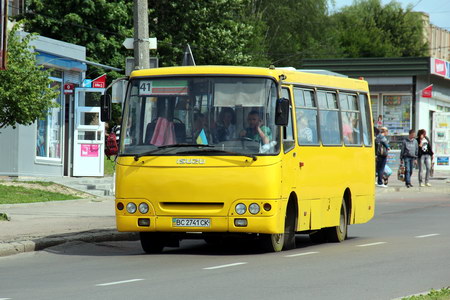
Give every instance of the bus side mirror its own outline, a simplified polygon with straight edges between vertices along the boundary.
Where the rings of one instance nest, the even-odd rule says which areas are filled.
[[[111,120],[111,105],[112,107],[111,100],[111,96],[106,94],[102,95],[101,94],[100,103],[101,121],[103,122],[107,122]]]
[[[275,118],[275,124],[281,126],[287,126],[289,121],[289,110],[290,104],[288,99],[284,98],[279,98],[276,103],[276,106],[275,111],[276,109]]]

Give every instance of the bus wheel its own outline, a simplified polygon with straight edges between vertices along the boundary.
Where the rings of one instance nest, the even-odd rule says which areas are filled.
[[[161,253],[165,245],[165,241],[164,236],[162,233],[150,232],[140,232],[140,239],[141,245],[144,251],[149,254],[156,254]]]
[[[348,215],[345,200],[343,198],[340,213],[340,221],[338,226],[327,228],[327,237],[330,242],[341,242],[345,240],[347,236],[348,224]]]
[[[280,252],[283,248],[285,236],[286,235],[282,233],[280,234],[262,234],[261,237],[261,241],[263,249],[268,252]]]
[[[296,247],[295,232],[296,216],[296,212],[295,211],[296,209],[293,201],[290,201],[288,205],[287,211],[286,213],[285,224],[284,243],[283,248],[284,250],[295,249]]]

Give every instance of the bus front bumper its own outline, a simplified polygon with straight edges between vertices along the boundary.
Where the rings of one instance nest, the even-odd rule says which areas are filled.
[[[142,216],[116,215],[116,222],[118,231],[123,232],[139,232],[143,231],[150,232],[205,232],[258,233],[270,234],[281,233],[284,231],[284,219],[279,212],[271,216],[255,216],[207,217],[198,216],[194,217],[190,216]],[[176,219],[192,219],[209,220],[209,227],[176,226]]]

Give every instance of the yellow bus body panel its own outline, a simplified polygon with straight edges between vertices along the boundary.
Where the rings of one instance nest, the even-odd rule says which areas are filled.
[[[213,232],[284,233],[284,219],[289,198],[294,196],[297,201],[297,231],[315,230],[339,225],[340,209],[345,194],[350,195],[349,224],[365,223],[373,217],[375,206],[375,162],[373,142],[372,146],[332,147],[295,145],[293,149],[285,153],[283,147],[278,155],[268,156],[258,156],[257,161],[241,156],[145,156],[136,161],[130,156],[119,157],[116,166],[116,217],[118,231]],[[293,85],[369,93],[367,81],[286,70],[246,67],[212,66],[162,68],[132,71],[131,77],[210,75],[237,75],[270,77],[278,81],[281,74],[285,75],[284,86],[292,90]],[[207,218],[211,220],[211,226],[207,228],[187,227],[173,227],[173,218]],[[137,205],[144,201],[151,207],[148,214],[130,214],[117,208],[119,202],[125,205],[131,201]],[[258,203],[261,207],[261,212],[254,216],[247,211],[242,215],[237,215],[234,208],[237,203],[251,204]],[[179,158],[204,160],[205,164],[176,164]],[[246,218],[249,224],[245,227],[236,227],[233,222],[237,218]],[[138,218],[146,218],[150,220],[150,227],[138,226]],[[271,211],[266,211],[262,208],[264,204],[271,204]],[[294,135],[297,136],[297,129],[294,125]]]

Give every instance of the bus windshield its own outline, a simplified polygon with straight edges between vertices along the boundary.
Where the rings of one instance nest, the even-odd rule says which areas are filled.
[[[124,108],[124,115],[120,151],[122,155],[272,155],[279,152],[279,129],[274,122],[275,107],[277,96],[277,87],[275,81],[267,78],[232,77],[174,77],[154,78],[150,77],[131,79]]]

